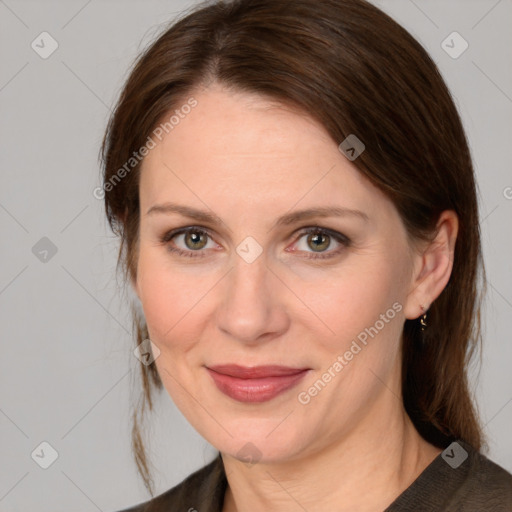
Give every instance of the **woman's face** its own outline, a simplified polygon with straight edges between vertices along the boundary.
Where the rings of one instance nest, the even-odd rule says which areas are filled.
[[[225,454],[264,461],[288,460],[316,452],[349,435],[354,428],[362,425],[370,412],[380,411],[372,421],[384,418],[386,409],[396,407],[396,393],[400,392],[400,338],[417,258],[409,247],[404,226],[393,204],[361,175],[318,123],[285,109],[272,108],[258,96],[229,93],[217,86],[193,95],[197,103],[149,153],[144,160],[140,184],[141,225],[136,289],[143,306],[151,341],[161,350],[155,364],[167,391],[189,422],[204,438]],[[215,382],[209,367],[230,364],[245,366],[278,365],[305,370],[291,387],[275,394],[276,386],[293,383],[291,378],[276,377],[265,381],[245,381],[219,377],[231,385],[226,395]],[[337,207],[339,213],[302,215],[297,212]],[[161,241],[168,232],[195,225],[194,230]],[[185,208],[217,219],[197,218],[183,214]],[[164,211],[152,208],[171,204],[182,209],[182,214],[170,208]],[[324,231],[308,233],[306,229],[318,227]],[[346,208],[360,213],[343,213]],[[365,134],[356,134],[363,142]]]

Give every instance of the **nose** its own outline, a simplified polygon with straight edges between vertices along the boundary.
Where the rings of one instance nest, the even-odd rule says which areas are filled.
[[[232,269],[222,281],[221,296],[216,315],[217,327],[226,335],[246,344],[258,344],[275,338],[283,334],[289,327],[289,319],[284,302],[285,298],[284,283],[275,275],[275,271],[269,268],[264,252],[255,261],[248,263],[242,258],[235,254]]]

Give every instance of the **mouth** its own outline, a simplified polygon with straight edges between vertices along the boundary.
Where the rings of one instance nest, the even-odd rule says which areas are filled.
[[[217,366],[206,367],[215,384],[220,391],[231,398],[240,402],[259,403],[268,401],[289,390],[298,384],[310,370],[309,368],[294,368],[276,365],[271,365],[252,367],[244,367],[237,365],[215,365]]]

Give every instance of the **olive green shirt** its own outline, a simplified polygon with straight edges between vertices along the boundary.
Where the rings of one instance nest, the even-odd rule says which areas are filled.
[[[425,469],[412,484],[382,512],[512,512],[512,475],[461,440],[452,443],[438,456]],[[213,461],[189,476],[179,484],[162,494],[150,500],[121,512],[221,512],[227,483],[220,453]]]

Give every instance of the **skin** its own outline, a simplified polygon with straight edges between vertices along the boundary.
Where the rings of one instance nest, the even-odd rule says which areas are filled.
[[[458,224],[455,213],[447,210],[440,216],[435,241],[411,244],[393,203],[358,172],[319,123],[309,117],[255,95],[230,92],[215,84],[193,94],[199,104],[149,152],[143,163],[140,184],[140,242],[135,289],[143,305],[150,337],[161,352],[155,363],[168,394],[194,428],[221,453],[228,480],[223,512],[240,512],[298,510],[381,511],[406,489],[441,450],[422,440],[404,411],[400,388],[400,341],[404,320],[417,318],[439,296],[449,279]],[[235,363],[247,366],[274,364],[311,369],[301,384],[269,401],[255,404],[237,402],[218,391],[204,365]],[[371,326],[397,302],[401,308],[307,405],[299,402],[297,394],[313,385],[364,330]],[[329,205],[360,210],[368,216],[368,221],[352,216],[306,219],[287,226],[272,227],[277,218],[292,211]],[[171,202],[210,212],[223,219],[218,224],[203,223],[176,213],[146,213],[153,205]],[[309,226],[319,226],[346,235],[352,242],[346,247],[331,237],[320,249],[300,231]],[[194,225],[210,231],[197,250],[197,240],[181,234],[164,244],[160,239],[168,230]],[[236,248],[248,235],[255,239],[264,252],[250,264],[236,253]],[[250,441],[255,464],[247,464],[237,452]],[[168,251],[171,246],[205,257],[184,257]],[[307,257],[337,252],[327,260]]]

